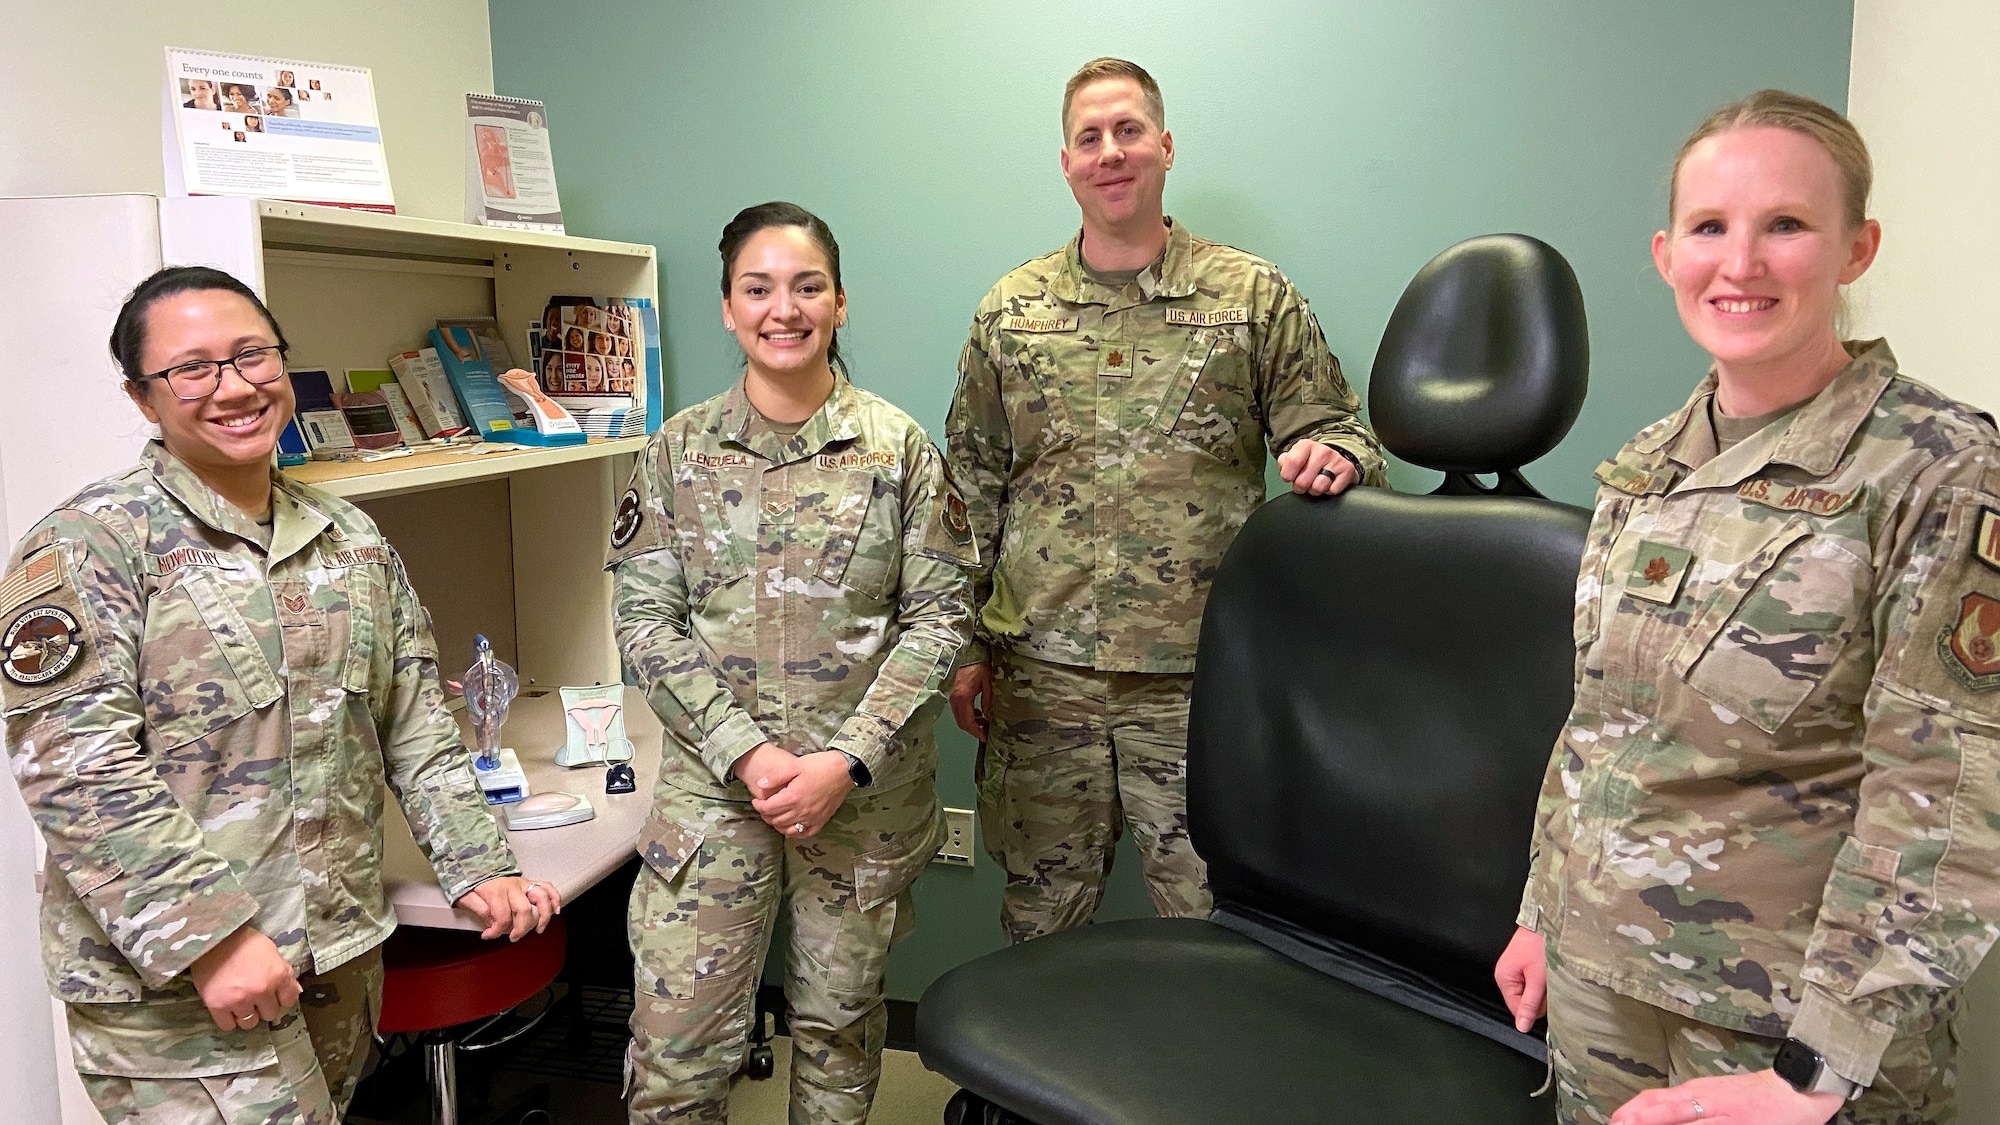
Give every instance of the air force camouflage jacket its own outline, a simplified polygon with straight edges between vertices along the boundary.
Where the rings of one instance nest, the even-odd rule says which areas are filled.
[[[1681,411],[1643,431],[1605,465],[1576,598],[1577,694],[1544,783],[1521,925],[1539,931],[1571,971],[1646,1002],[1724,1027],[1806,1041],[1847,1079],[1868,1084],[1888,1041],[1936,1021],[2000,932],[2000,473],[2000,446],[1991,419],[1900,375],[1886,343],[1850,344],[1851,362],[1824,391],[1789,416],[1719,455],[1706,420],[1713,374]]]
[[[757,427],[743,384],[669,418],[642,453],[616,515],[607,566],[614,570],[614,622],[621,651],[666,732],[661,784],[715,798],[748,801],[748,790],[729,770],[744,753],[767,740],[793,753],[842,750],[865,765],[873,785],[888,788],[935,774],[936,750],[932,725],[944,702],[939,688],[969,630],[966,568],[977,558],[965,509],[937,450],[907,413],[839,376],[829,400],[790,438]]]
[[[975,572],[976,639],[961,659],[980,662],[995,642],[1036,659],[1108,671],[1191,672],[1201,616],[1221,556],[1265,495],[1265,447],[1279,453],[1302,438],[1333,445],[1355,463],[1366,483],[1383,484],[1383,456],[1304,299],[1277,267],[1244,252],[1194,236],[1175,223],[1162,259],[1120,290],[1100,284],[1083,267],[1078,240],[1008,272],[980,303],[960,359],[960,379],[946,428],[953,475],[964,488],[984,567]]]
[[[392,788],[451,899],[488,877],[519,871],[479,793],[456,724],[444,710],[430,625],[395,555],[366,515],[344,501],[274,474],[272,531],[237,512],[156,441],[137,468],[84,489],[29,532],[0,582],[0,694],[13,773],[49,849],[42,913],[44,966],[54,995],[75,1005],[196,998],[185,969],[218,940],[247,922],[269,936],[298,972],[325,972],[380,944],[395,926],[381,880],[383,801]]]

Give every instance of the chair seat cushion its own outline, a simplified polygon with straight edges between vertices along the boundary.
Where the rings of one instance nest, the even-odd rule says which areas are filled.
[[[932,984],[918,1007],[917,1040],[923,1063],[970,1091],[1041,1125],[1257,1125],[1261,1123],[1547,1123],[1553,1120],[1553,1096],[1529,1099],[1546,1077],[1543,1065],[1500,1044],[1345,984],[1212,923],[1190,919],[1142,919],[1102,924],[1029,942],[960,966]]]

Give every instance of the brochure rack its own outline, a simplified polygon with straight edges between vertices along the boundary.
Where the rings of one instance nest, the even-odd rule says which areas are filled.
[[[617,681],[620,667],[610,627],[610,580],[601,567],[614,510],[643,437],[549,449],[427,452],[369,463],[310,463],[287,472],[358,503],[374,517],[397,549],[433,619],[446,668],[470,660],[472,634],[485,633],[502,656],[535,686]],[[647,246],[258,199],[193,197],[160,200],[161,259],[168,264],[209,264],[229,271],[259,290],[287,333],[295,362],[334,369],[385,366],[390,354],[417,346],[439,319],[495,316],[518,363],[526,363],[526,333],[553,294],[610,294],[657,299],[656,250]]]

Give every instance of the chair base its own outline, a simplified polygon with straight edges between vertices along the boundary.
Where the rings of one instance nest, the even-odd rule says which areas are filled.
[[[948,1101],[943,1118],[944,1125],[1034,1125],[1022,1118],[989,1102],[966,1090],[960,1090]]]

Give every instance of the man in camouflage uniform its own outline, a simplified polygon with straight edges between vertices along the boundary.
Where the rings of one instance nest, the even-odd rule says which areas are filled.
[[[341,500],[274,475],[270,526],[246,518],[157,442],[136,469],[82,491],[25,537],[0,585],[0,695],[14,774],[49,848],[42,911],[44,965],[52,992],[66,1002],[75,1066],[107,1120],[334,1122],[352,1094],[367,1052],[382,981],[379,946],[395,925],[380,879],[384,785],[393,788],[449,899],[486,879],[519,871],[480,797],[457,728],[443,709],[431,629],[396,557],[367,516]],[[191,980],[191,966],[221,942],[254,930],[273,941],[302,986],[301,1005],[271,1022],[220,1031]]]
[[[1099,58],[1071,78],[1065,97],[1063,169],[1082,212],[1082,231],[1067,247],[1010,271],[977,308],[947,429],[953,476],[967,488],[972,524],[988,568],[975,573],[976,634],[955,676],[951,703],[960,726],[982,740],[978,798],[987,851],[1007,870],[1002,927],[1011,942],[1085,924],[1096,909],[1121,830],[1132,830],[1155,908],[1163,916],[1205,916],[1210,906],[1204,866],[1187,842],[1185,776],[1187,709],[1199,622],[1214,572],[1233,537],[1264,496],[1266,440],[1295,491],[1325,496],[1358,481],[1382,483],[1383,459],[1303,297],[1271,263],[1195,236],[1163,216],[1164,177],[1174,158],[1156,83],[1135,63]]]
[[[965,567],[976,561],[971,530],[935,447],[907,414],[840,377],[822,408],[798,428],[770,423],[753,408],[742,386],[670,418],[644,451],[616,516],[608,565],[615,570],[614,618],[621,651],[665,729],[662,771],[639,850],[646,864],[633,891],[628,936],[637,962],[629,1092],[631,1120],[725,1122],[728,1079],[742,1066],[758,981],[781,898],[788,899],[792,942],[787,958],[793,1123],[861,1125],[873,1098],[886,1031],[883,980],[889,946],[914,924],[907,889],[942,842],[942,823],[934,789],[939,688],[970,628]],[[757,794],[733,770],[765,743],[801,757],[837,752],[855,787],[823,828],[767,824],[750,802]]]
[[[1628,1098],[1677,1074],[1766,1070],[1786,1036],[1818,1052],[1833,1073],[1864,1088],[1837,1122],[1928,1122],[1949,1119],[1955,997],[2000,929],[2000,444],[1990,419],[1899,375],[1886,343],[1848,344],[1852,360],[1823,392],[1791,412],[1743,424],[1711,412],[1713,373],[1681,411],[1645,430],[1605,465],[1576,600],[1577,699],[1546,776],[1520,926],[1542,934],[1548,952],[1553,1065],[1578,1118],[1603,1121]],[[1652,1009],[1649,1019],[1616,1019],[1618,1005]]]

